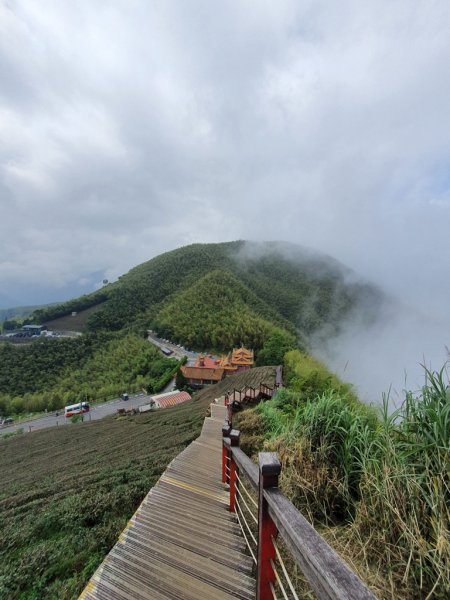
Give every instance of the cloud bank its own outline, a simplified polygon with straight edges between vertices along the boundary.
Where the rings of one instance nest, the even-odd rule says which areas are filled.
[[[203,0],[157,2],[136,0],[105,0],[65,3],[49,0],[36,2],[0,1],[0,293],[25,305],[64,293],[105,277],[111,280],[129,268],[165,250],[196,241],[223,241],[235,239],[283,239],[328,253],[433,317],[448,312],[449,280],[450,169],[450,79],[447,74],[450,57],[450,4],[445,0],[375,0],[359,1],[292,0],[213,3]]]
[[[405,398],[405,391],[419,393],[425,382],[426,370],[438,371],[444,366],[444,379],[448,381],[450,370],[446,364],[449,359],[448,343],[450,339],[450,319],[444,316],[424,313],[413,307],[391,299],[381,307],[377,320],[369,325],[360,315],[355,316],[343,326],[341,335],[325,340],[321,338],[313,341],[312,347],[313,353],[327,364],[345,380],[353,384],[360,398],[368,403],[379,405],[383,402],[383,395],[388,398],[391,411],[399,407]]]

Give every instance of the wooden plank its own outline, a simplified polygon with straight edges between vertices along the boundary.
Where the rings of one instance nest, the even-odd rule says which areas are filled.
[[[222,426],[227,413],[226,406],[214,405],[210,408],[212,416],[205,419],[200,437],[179,454],[170,464],[156,485],[148,494],[130,521],[117,543],[94,575],[80,598],[87,600],[195,600],[237,600],[253,600],[255,587],[252,558],[247,554],[243,538],[235,516],[228,512],[228,493],[221,481]]]
[[[237,573],[234,569],[227,567],[212,560],[206,561],[193,552],[187,551],[181,552],[174,546],[171,552],[167,552],[167,546],[155,544],[150,548],[143,544],[139,544],[139,540],[132,545],[128,544],[116,549],[116,555],[120,552],[125,561],[133,561],[137,564],[141,565],[143,569],[150,570],[158,568],[163,575],[166,571],[166,565],[179,572],[179,577],[182,581],[185,574],[201,582],[208,584],[212,583],[221,590],[231,593],[240,592],[245,596],[245,590],[251,596],[254,586],[252,577],[244,578],[241,573]]]

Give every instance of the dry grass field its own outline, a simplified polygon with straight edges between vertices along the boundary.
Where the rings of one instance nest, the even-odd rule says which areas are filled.
[[[229,378],[196,394],[193,400],[179,406],[136,417],[108,418],[100,421],[44,430],[0,442],[0,599],[5,600],[71,600],[77,597],[87,581],[116,540],[132,514],[171,460],[198,435],[210,402],[230,388],[263,383],[273,384],[275,368],[262,367]]]

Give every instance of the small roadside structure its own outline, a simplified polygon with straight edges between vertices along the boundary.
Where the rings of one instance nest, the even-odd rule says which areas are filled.
[[[152,396],[150,397],[150,401],[146,404],[139,407],[139,412],[141,413],[146,412],[153,409],[165,408],[177,405],[187,401],[191,399],[190,394],[184,391],[174,390],[174,391]]]
[[[33,334],[38,335],[39,335],[44,331],[48,328],[47,327],[43,325],[39,325],[30,324],[22,326],[22,331]]]
[[[174,406],[182,403],[187,401],[191,399],[191,395],[185,391],[174,390],[173,392],[170,392],[153,396],[151,397],[155,404],[155,408],[166,408],[170,406]]]

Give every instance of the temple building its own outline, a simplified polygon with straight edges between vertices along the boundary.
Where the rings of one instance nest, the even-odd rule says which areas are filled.
[[[227,355],[220,358],[217,365],[224,368],[228,375],[229,374],[250,369],[254,364],[254,352],[243,347],[234,349]]]
[[[193,387],[202,387],[207,384],[213,384],[221,381],[224,377],[224,368],[213,368],[198,366],[181,366],[181,372],[189,385]]]
[[[214,369],[218,367],[218,361],[210,355],[202,354],[198,354],[196,362],[194,366],[200,368],[210,368]]]
[[[181,367],[181,372],[191,387],[202,387],[207,384],[211,384],[219,382],[226,376],[241,371],[250,369],[254,364],[254,355],[253,350],[249,350],[243,347],[237,349],[233,349],[229,354],[216,359],[212,355],[199,354],[194,366],[185,366]]]

